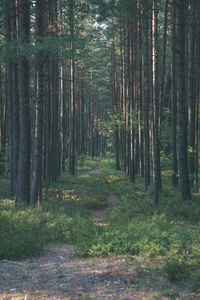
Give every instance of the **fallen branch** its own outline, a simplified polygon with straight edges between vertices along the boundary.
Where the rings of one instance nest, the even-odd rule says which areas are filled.
[[[0,263],[9,263],[19,265],[23,265],[23,263],[21,263],[13,261],[5,260],[1,260]]]

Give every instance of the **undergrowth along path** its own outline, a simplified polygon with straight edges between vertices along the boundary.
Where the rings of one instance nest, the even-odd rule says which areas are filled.
[[[101,168],[100,162],[98,162],[97,167],[94,169],[90,171],[89,170],[89,174],[96,174]]]
[[[187,281],[183,281],[176,283],[168,279],[166,272],[163,272],[162,260],[159,258],[150,258],[144,260],[141,255],[124,254],[118,255],[117,252],[107,256],[103,253],[102,257],[92,257],[86,258],[78,257],[74,247],[66,243],[61,244],[52,244],[52,247],[47,246],[43,255],[25,259],[15,262],[7,261],[0,261],[0,300],[57,300],[61,299],[65,300],[90,299],[100,300],[107,299],[117,300],[132,299],[152,299],[169,300],[173,299],[186,300],[195,300],[200,299],[200,295],[191,291]],[[105,218],[109,211],[112,210],[118,199],[116,195],[120,198],[116,211],[120,211],[120,205],[125,203],[121,197],[124,193],[126,202],[130,200],[124,189],[131,190],[120,175],[115,173],[101,160],[101,164],[93,161],[92,166],[93,170],[85,169],[79,179],[66,177],[52,190],[52,195],[61,198],[56,203],[64,203],[71,197],[69,208],[73,201],[77,201],[79,193],[83,192],[83,198],[75,207],[78,211],[79,203],[84,206],[92,203],[91,208],[101,207],[98,203],[104,198],[102,202],[102,209],[95,210],[92,216],[94,221],[100,225],[106,225],[104,220],[108,219],[109,226],[96,226],[92,227],[92,219],[88,220],[90,214],[84,214],[82,218],[76,218],[73,224],[74,228],[80,219],[81,226],[77,227],[80,233],[81,238],[89,237],[89,242],[94,240],[90,235],[91,232],[105,233],[109,232],[113,234],[112,225],[114,210],[111,215]],[[119,246],[123,246],[127,235],[121,235],[123,239],[115,240]],[[132,201],[130,206],[127,202],[128,210],[137,204]],[[72,185],[75,192],[78,188],[77,194],[72,192],[71,189],[67,195],[68,190]],[[120,215],[118,214],[117,223],[123,215],[123,210]],[[97,243],[104,245],[101,240],[96,239]],[[65,220],[67,215],[65,210],[63,214]],[[56,215],[59,221],[61,215]],[[66,193],[63,198],[63,189]],[[118,235],[119,226],[116,230]],[[55,206],[53,211],[59,207]],[[90,202],[86,202],[89,197]],[[105,204],[107,196],[107,205]],[[49,212],[48,216],[52,216]],[[114,225],[118,225],[115,221]],[[110,236],[105,235],[106,238]]]

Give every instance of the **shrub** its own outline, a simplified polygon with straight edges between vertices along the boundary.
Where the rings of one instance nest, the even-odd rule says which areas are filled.
[[[164,268],[164,269],[167,275],[169,280],[172,281],[179,281],[183,280],[188,279],[190,275],[190,270],[191,272],[189,265],[188,266],[187,262],[181,261],[183,260],[179,261],[174,259],[170,261],[167,261]]]

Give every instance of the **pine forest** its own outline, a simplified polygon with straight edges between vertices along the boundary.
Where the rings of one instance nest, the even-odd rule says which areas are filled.
[[[0,299],[55,299],[47,297],[53,296],[64,299],[200,299],[200,221],[199,144],[200,124],[199,117],[200,89],[200,1],[194,0],[2,0],[0,4],[0,260],[0,272],[4,276],[0,280]],[[33,258],[43,254],[51,246],[59,245],[71,245],[70,252],[80,258],[114,259],[113,254],[125,257],[125,264],[137,273],[135,281],[131,272],[124,278],[122,267],[115,261],[110,261],[118,270],[121,277],[117,279],[115,271],[106,282],[111,282],[112,291],[102,290],[101,280],[93,279],[99,287],[95,290],[87,281],[85,289],[83,279],[78,281],[80,293],[73,286],[64,292],[59,291],[59,284],[45,296],[42,285],[37,288],[29,281],[29,288],[14,287],[14,293],[8,292],[11,282],[7,285],[3,282],[9,269],[4,270],[4,266],[9,267],[9,261]],[[55,278],[65,278],[68,271],[62,270]],[[153,287],[140,282],[149,277]],[[22,298],[16,298],[15,290],[22,294]],[[156,277],[161,275],[165,277],[158,283]],[[121,290],[117,289],[115,282],[120,282]],[[133,263],[129,256],[139,259]],[[57,257],[63,257],[59,251]]]

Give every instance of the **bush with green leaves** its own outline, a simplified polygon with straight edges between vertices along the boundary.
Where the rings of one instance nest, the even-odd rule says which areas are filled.
[[[55,199],[54,201],[45,202],[40,205],[40,207],[30,207],[22,205],[15,205],[13,201],[5,200],[0,203],[1,208],[0,219],[0,238],[1,242],[0,247],[0,259],[17,259],[35,256],[43,253],[44,249],[48,244],[65,243],[73,243],[74,241],[73,232],[76,221],[74,220],[81,218],[87,218],[90,212],[85,209],[79,209]]]
[[[166,262],[164,268],[165,271],[167,275],[169,280],[172,281],[179,281],[188,279],[190,276],[191,271],[190,267],[188,263],[182,260],[174,259],[171,260]]]

